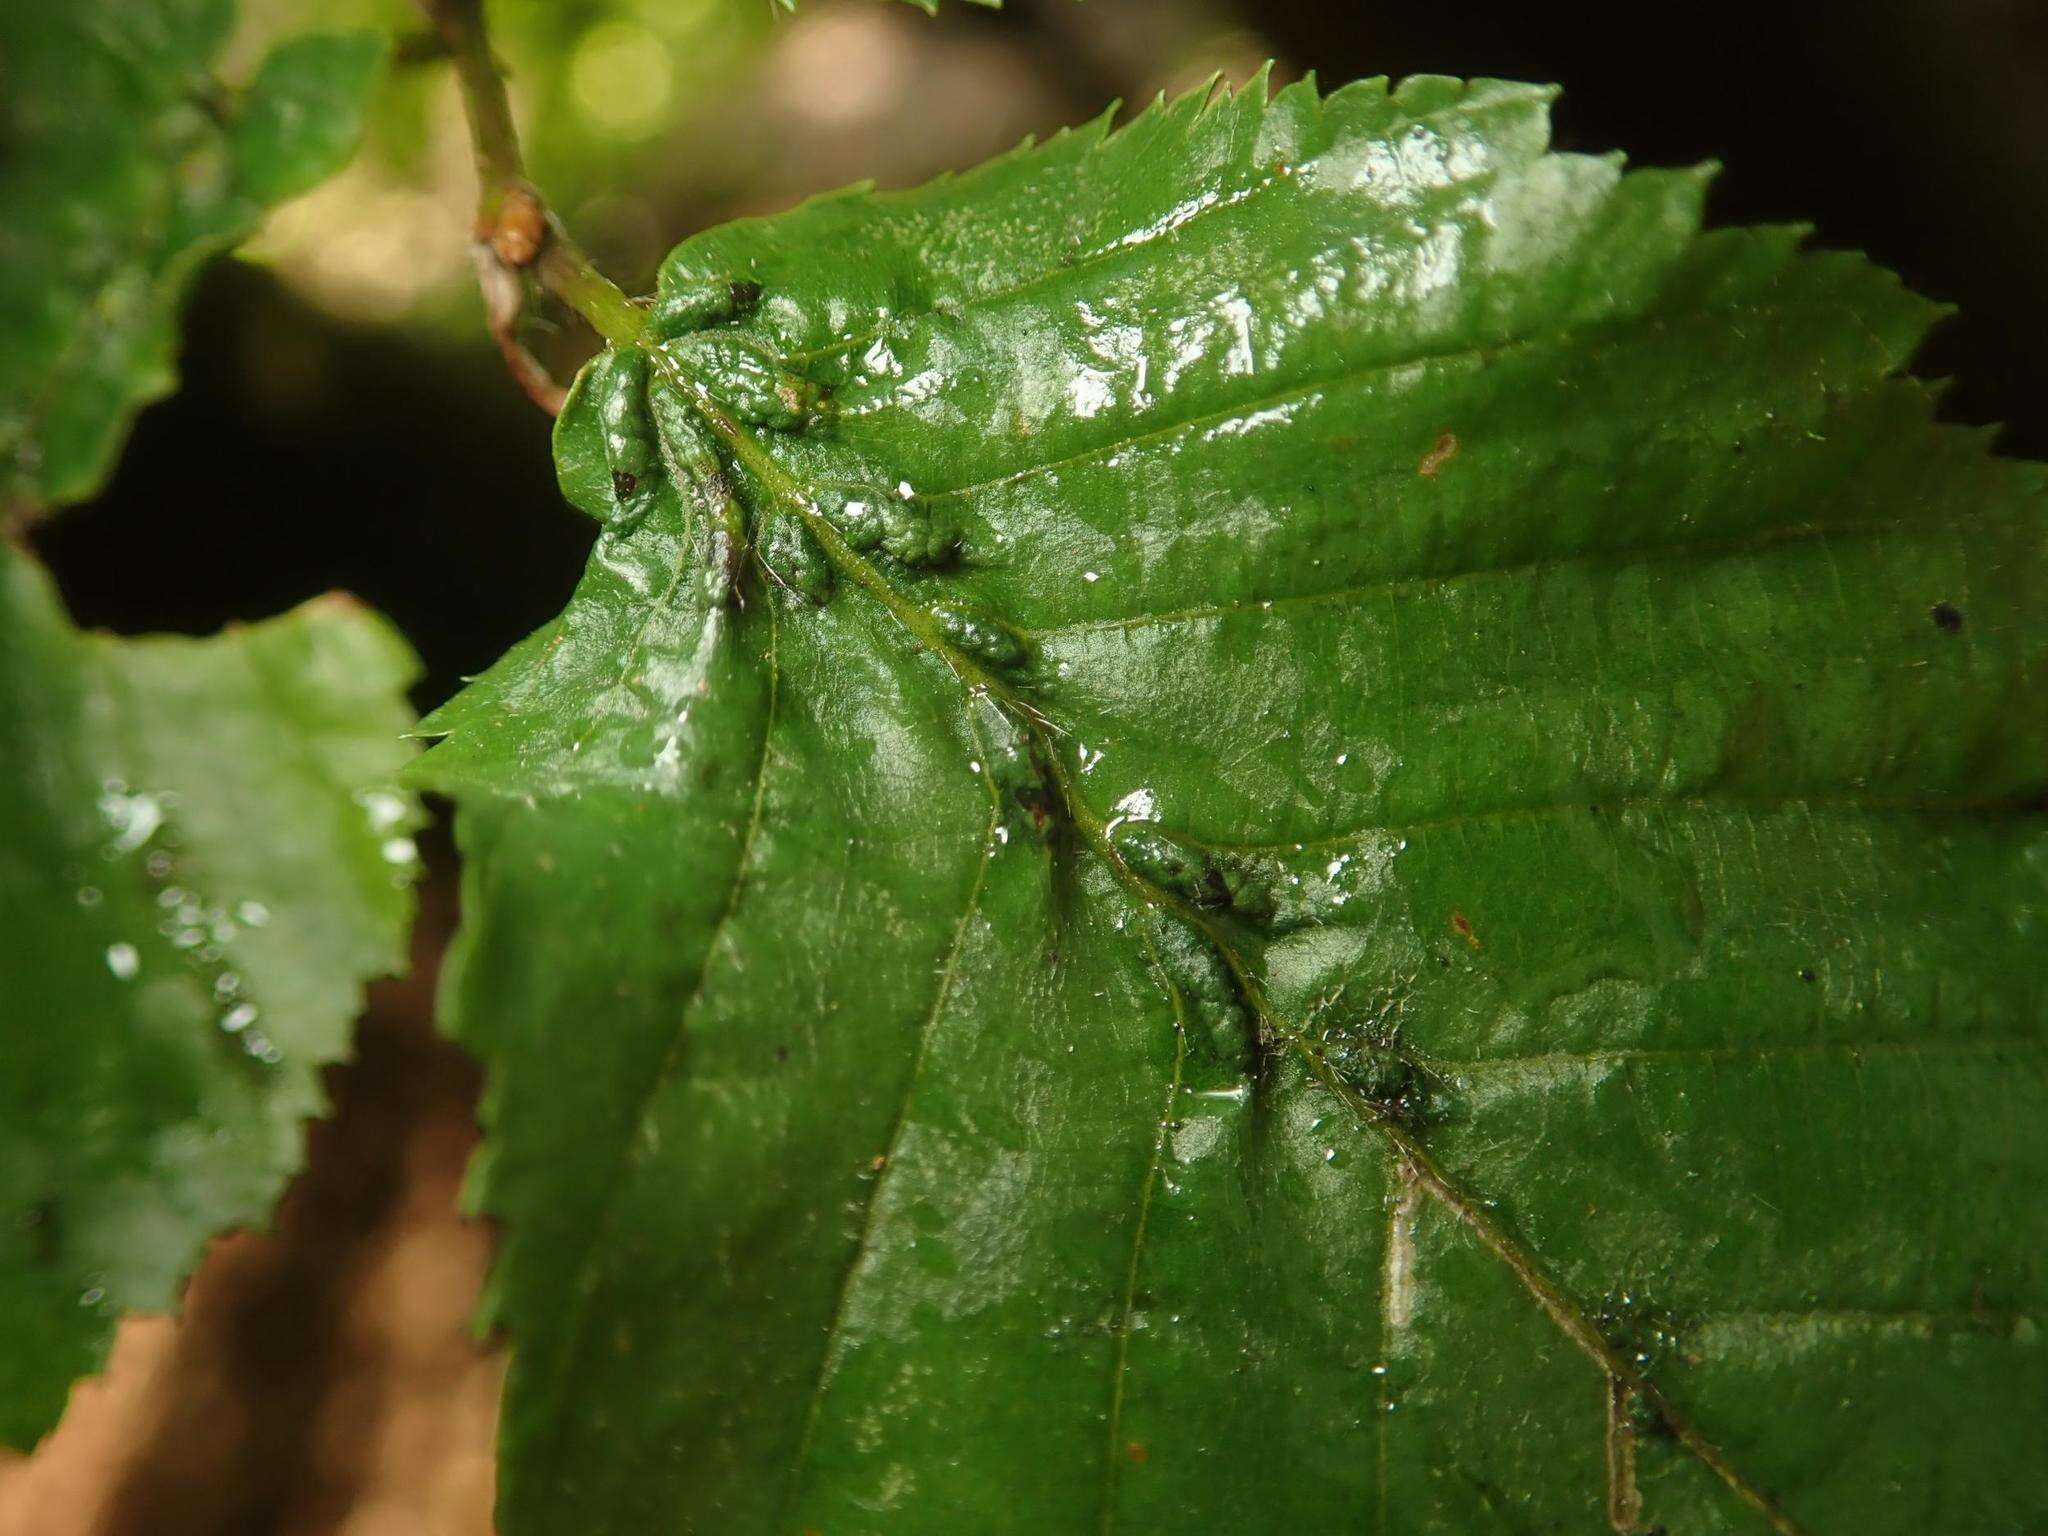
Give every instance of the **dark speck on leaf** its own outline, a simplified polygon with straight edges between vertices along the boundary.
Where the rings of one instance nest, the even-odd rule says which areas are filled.
[[[55,1264],[61,1251],[60,1204],[56,1196],[46,1195],[29,1208],[23,1219],[31,1234],[30,1241],[37,1262],[46,1265]]]
[[[761,284],[750,280],[741,280],[732,282],[729,289],[729,296],[734,308],[746,308],[757,302],[762,294]]]
[[[1964,621],[1962,612],[1952,604],[1946,601],[1935,603],[1931,610],[1931,617],[1936,627],[1946,633],[1954,634],[1960,631]]]
[[[631,498],[637,489],[638,481],[634,474],[624,471],[614,471],[612,475],[612,488],[616,499],[623,502]]]
[[[1802,982],[1811,983],[1816,980],[1816,972],[1810,968],[1802,968],[1799,973],[1799,978]]]

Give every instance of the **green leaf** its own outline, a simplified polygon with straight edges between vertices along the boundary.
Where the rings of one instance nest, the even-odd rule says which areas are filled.
[[[135,410],[172,389],[177,312],[190,279],[205,259],[240,242],[270,205],[305,191],[347,160],[385,55],[385,39],[368,33],[305,36],[278,46],[243,93],[228,92],[210,71],[234,21],[232,0],[65,0],[0,6],[0,330],[9,340],[0,354],[0,509],[54,507],[90,496],[106,478]]]
[[[72,629],[41,569],[0,544],[0,1443],[27,1447],[56,1421],[72,1379],[99,1367],[119,1311],[166,1308],[212,1234],[265,1218],[302,1154],[302,1121],[325,1110],[318,1069],[345,1054],[365,978],[402,968],[411,904],[413,802],[394,784],[407,752],[404,690],[417,668],[405,644],[380,620],[337,597],[209,639],[113,639]]]
[[[557,427],[564,490],[607,525],[570,607],[440,713],[416,782],[456,796],[468,887],[447,1018],[492,1074],[478,1201],[505,1226],[489,1311],[515,1348],[502,1429],[501,1529],[529,1533],[1333,1530],[2011,1531],[2048,1514],[2043,1083],[2048,750],[2043,469],[1991,459],[1983,433],[1934,423],[1930,390],[1897,373],[1937,311],[1855,256],[1801,253],[1797,230],[1699,231],[1705,177],[1547,152],[1547,90],[1427,78],[1163,103],[1112,136],[1103,122],[901,196],[852,191],[691,239],[664,266],[649,366],[631,349],[586,375]]]

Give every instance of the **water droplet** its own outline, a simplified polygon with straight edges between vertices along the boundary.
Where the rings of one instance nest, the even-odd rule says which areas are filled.
[[[255,1023],[259,1016],[259,1011],[253,1004],[241,1003],[232,1008],[220,1021],[221,1028],[231,1033],[239,1033]]]
[[[102,893],[97,887],[86,886],[79,889],[76,895],[80,906],[91,908],[99,905],[102,900]]]
[[[395,864],[409,864],[417,859],[417,848],[413,838],[400,836],[387,839],[382,845],[380,852],[385,861]]]
[[[105,958],[109,969],[118,980],[131,980],[139,971],[140,956],[134,945],[124,942],[118,942],[107,947]]]
[[[251,900],[242,902],[236,909],[236,919],[246,927],[257,928],[265,926],[269,921],[271,915],[268,908],[259,902]]]

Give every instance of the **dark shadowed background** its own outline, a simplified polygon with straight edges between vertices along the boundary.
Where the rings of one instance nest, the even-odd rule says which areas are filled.
[[[2048,6],[2037,0],[1814,0],[1612,9],[1503,0],[1423,6],[1353,0],[1016,0],[1000,15],[950,4],[936,21],[885,0],[811,0],[790,20],[759,0],[492,0],[541,185],[615,277],[644,289],[665,247],[697,228],[864,176],[905,185],[1127,100],[1196,85],[1217,69],[1239,81],[1269,55],[1288,79],[1312,69],[1328,87],[1369,74],[1486,74],[1563,83],[1558,140],[1571,150],[1627,149],[1636,164],[1724,163],[1711,210],[1719,221],[1805,220],[1821,245],[1860,248],[1959,311],[1921,356],[1920,372],[1955,379],[1946,409],[1957,420],[2007,423],[2006,451],[2048,458]],[[420,705],[435,705],[563,603],[594,531],[555,495],[545,419],[509,383],[484,338],[461,252],[470,190],[451,88],[432,62],[402,65],[369,151],[342,181],[282,216],[248,262],[219,263],[201,282],[188,316],[181,392],[145,414],[106,495],[45,525],[36,536],[80,622],[123,631],[207,631],[340,586],[392,616],[425,658]],[[0,1460],[0,1532],[449,1536],[488,1532],[490,1429],[500,1362],[464,1332],[489,1240],[453,1210],[476,1085],[471,1068],[430,1033],[431,981],[455,908],[446,838],[433,838],[414,977],[378,988],[356,1063],[332,1074],[336,1118],[320,1126],[276,1235],[225,1239],[193,1286],[184,1321],[127,1324],[107,1381],[80,1389],[61,1432],[30,1462]],[[254,28],[404,18],[401,0],[246,0]],[[584,344],[543,324],[535,344],[565,368]]]

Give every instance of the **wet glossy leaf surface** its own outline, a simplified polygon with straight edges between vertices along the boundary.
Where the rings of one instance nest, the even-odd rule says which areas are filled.
[[[98,1368],[120,1311],[170,1307],[206,1239],[231,1226],[263,1221],[302,1154],[305,1119],[325,1109],[317,1069],[345,1053],[365,980],[401,967],[411,911],[414,805],[394,782],[404,761],[412,655],[385,623],[337,598],[209,639],[116,639],[72,629],[40,568],[0,545],[0,1443],[27,1447],[56,1421],[73,1378]]]
[[[694,238],[669,259],[648,347],[593,369],[557,429],[564,489],[607,527],[571,607],[442,712],[419,781],[457,796],[469,889],[448,1011],[492,1073],[480,1203],[506,1223],[490,1311],[516,1350],[502,1437],[505,1532],[1341,1531],[2014,1531],[2048,1516],[2041,1039],[2048,870],[2042,470],[1989,458],[1983,433],[1933,424],[1930,391],[1898,374],[1935,311],[1857,257],[1801,254],[1796,231],[1698,232],[1704,178],[1547,153],[1546,91],[1424,79],[1158,108],[1111,138],[1098,125],[904,196],[843,195]]]
[[[0,335],[0,508],[56,506],[90,496],[105,477],[135,409],[172,388],[177,309],[199,262],[246,237],[266,207],[310,188],[347,159],[386,48],[371,34],[304,36],[276,47],[243,89],[229,90],[211,72],[235,19],[233,0],[24,0],[0,7]]]

